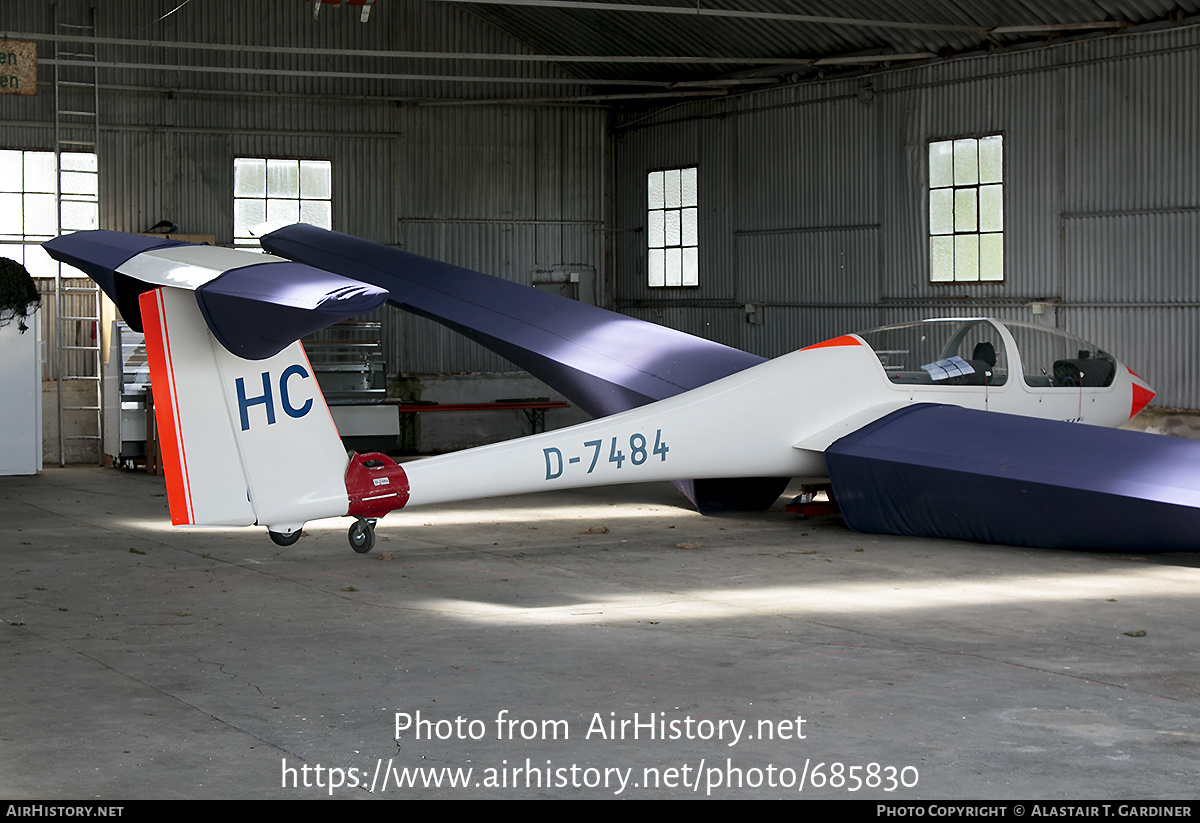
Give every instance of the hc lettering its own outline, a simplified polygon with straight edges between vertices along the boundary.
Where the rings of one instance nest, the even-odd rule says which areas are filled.
[[[249,409],[259,404],[264,407],[268,426],[276,422],[274,400],[269,372],[263,372],[261,376],[262,394],[248,398],[243,377],[235,380],[240,418],[241,430],[246,431],[250,428]],[[283,371],[278,382],[280,401],[283,410],[289,417],[298,418],[305,416],[313,406],[312,398],[306,399],[300,407],[293,406],[289,394],[288,382],[291,377],[309,378],[309,373],[301,366],[295,363]]]

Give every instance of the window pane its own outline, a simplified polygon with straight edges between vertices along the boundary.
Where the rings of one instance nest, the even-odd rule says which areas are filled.
[[[55,198],[53,194],[25,194],[24,199],[24,235],[46,235],[53,236],[59,233],[55,211]]]
[[[299,198],[299,161],[267,159],[267,197],[294,198]]]
[[[681,207],[698,206],[697,193],[697,169],[694,167],[683,169],[681,173]]]
[[[1003,235],[997,234],[985,234],[980,237],[980,281],[1000,281],[1004,280],[1003,259]]]
[[[62,195],[87,195],[96,196],[98,192],[98,174],[87,172],[72,172],[64,171],[60,177]]]
[[[666,285],[665,280],[665,253],[663,249],[658,248],[649,250],[648,263],[648,284],[652,287],[661,287]]]
[[[649,212],[648,217],[648,246],[651,248],[661,248],[665,246],[664,219],[664,212],[659,210]]]
[[[1002,136],[996,135],[979,139],[980,175],[980,183],[1001,183],[1003,179],[1002,145],[1003,141]]]
[[[669,248],[665,250],[666,264],[665,281],[667,286],[678,286],[683,285],[682,278],[682,256],[680,248]]]
[[[983,186],[979,189],[979,211],[980,231],[987,232],[996,232],[1003,231],[1003,201],[1002,186],[997,185]]]
[[[4,150],[0,152],[0,192],[20,192],[23,178],[22,151]]]
[[[677,208],[681,205],[680,170],[669,170],[664,172],[664,194],[665,206],[668,208]]]
[[[266,201],[258,199],[236,199],[234,203],[234,237],[251,237],[249,228],[266,221]]]
[[[682,211],[681,234],[681,242],[683,246],[696,246],[698,243],[698,210],[695,208],[687,208]]]
[[[648,173],[648,209],[660,209],[665,208],[664,185],[663,181],[664,173],[660,171]]]
[[[300,197],[308,199],[323,199],[327,200],[331,198],[331,161],[300,161],[299,165],[300,185]]]
[[[956,281],[963,281],[970,282],[979,280],[979,235],[959,235],[954,238],[955,244],[955,254],[954,265]]]
[[[55,180],[55,157],[53,152],[30,152],[24,152],[24,191],[29,192],[43,192],[54,193],[56,189]]]
[[[953,186],[954,181],[953,174],[953,158],[952,143],[948,141],[941,141],[930,144],[929,153],[930,179],[930,188]]]
[[[98,226],[98,206],[97,202],[81,201],[61,201],[62,213],[62,230],[70,231],[95,230]]]
[[[14,236],[22,234],[22,206],[23,202],[21,193],[0,193],[0,235],[7,235]]]
[[[38,245],[26,245],[24,249],[25,267],[31,276],[53,278],[57,272],[58,264],[48,254],[42,246]],[[74,272],[69,267],[66,272]]]
[[[955,196],[954,211],[955,217],[954,224],[956,232],[973,232],[978,230],[977,209],[977,194],[975,188],[955,189]]]
[[[931,275],[931,282],[949,282],[954,280],[954,238],[950,236],[930,237]]]
[[[266,197],[266,159],[239,158],[234,160],[234,193],[235,197]]]
[[[954,194],[953,189],[930,190],[930,233],[934,235],[952,234],[954,230]]]
[[[266,219],[270,221],[281,221],[288,224],[299,222],[299,200],[268,199]]]
[[[665,246],[676,246],[680,245],[680,210],[667,210],[664,214]]]
[[[695,247],[687,247],[682,250],[682,285],[687,286],[698,286],[698,249]]]
[[[331,204],[329,200],[301,200],[300,205],[300,221],[321,228],[332,229],[331,214]]]
[[[977,184],[979,180],[978,173],[978,151],[977,147],[978,141],[973,139],[954,140],[954,185],[959,186]]]
[[[97,155],[93,153],[75,152],[69,152],[60,154],[61,169],[65,171],[94,172],[98,171]]]

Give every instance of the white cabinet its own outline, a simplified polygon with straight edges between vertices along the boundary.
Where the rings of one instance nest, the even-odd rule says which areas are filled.
[[[0,475],[30,475],[42,470],[42,398],[41,394],[40,317],[39,312],[28,319],[29,330],[22,334],[15,319],[0,330]]]

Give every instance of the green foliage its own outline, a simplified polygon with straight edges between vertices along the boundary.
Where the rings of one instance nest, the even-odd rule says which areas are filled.
[[[0,327],[7,325],[14,317],[19,318],[18,327],[20,332],[25,332],[28,327],[24,321],[41,306],[41,297],[31,277],[24,266],[10,259],[0,257]]]

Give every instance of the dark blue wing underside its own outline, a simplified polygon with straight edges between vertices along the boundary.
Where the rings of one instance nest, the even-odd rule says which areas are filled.
[[[592,416],[607,415],[693,389],[762,362],[764,358],[700,338],[473,271],[334,232],[298,223],[261,237],[262,246],[272,253],[378,286],[391,292],[389,302],[400,308],[447,325],[534,374]]]
[[[858,531],[958,539],[1023,546],[1126,551],[1200,551],[1200,441],[938,405],[920,404],[893,413],[835,442],[824,452],[831,482],[846,523]]]

